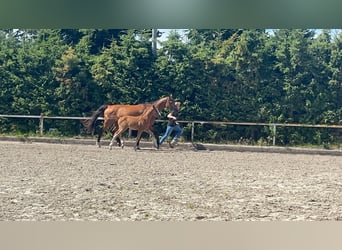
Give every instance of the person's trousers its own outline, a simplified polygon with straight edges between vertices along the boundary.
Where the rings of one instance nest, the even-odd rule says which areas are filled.
[[[161,144],[170,136],[173,131],[177,132],[176,133],[173,139],[175,141],[177,141],[180,136],[182,135],[183,131],[179,125],[174,125],[176,126],[167,126],[167,128],[164,134],[160,139],[159,145],[160,144]]]

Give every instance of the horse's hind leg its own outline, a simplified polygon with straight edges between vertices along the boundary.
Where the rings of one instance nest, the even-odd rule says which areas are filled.
[[[100,149],[101,146],[101,142],[100,144],[101,137],[104,131],[104,128],[102,128],[101,130],[100,128],[97,139],[96,144]]]
[[[119,146],[120,148],[120,146],[123,147],[123,142],[121,138],[122,137],[117,137],[116,139],[118,147]]]
[[[96,145],[99,147],[101,147],[101,145],[100,141],[103,133],[107,130],[110,125],[110,124],[109,120],[104,120],[103,126],[102,129],[100,129],[98,136]]]

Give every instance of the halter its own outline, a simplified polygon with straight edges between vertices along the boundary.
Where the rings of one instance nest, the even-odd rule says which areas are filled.
[[[159,111],[155,106],[154,103],[152,106],[153,108],[157,113],[159,117],[161,117],[161,113]]]

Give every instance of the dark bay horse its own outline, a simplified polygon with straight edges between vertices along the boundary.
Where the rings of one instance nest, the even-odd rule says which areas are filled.
[[[113,128],[112,133],[116,130],[118,125],[117,123],[119,118],[123,116],[138,116],[142,114],[145,110],[147,108],[152,106],[153,103],[160,113],[165,108],[171,110],[175,108],[173,96],[169,95],[171,96],[164,97],[152,103],[140,104],[131,105],[125,104],[121,104],[103,105],[96,110],[91,117],[91,118],[86,120],[82,122],[85,126],[88,132],[92,132],[95,128],[95,124],[99,116],[103,115],[104,119],[103,127],[100,131],[97,140],[97,144],[100,148],[100,143],[101,137],[104,132],[110,128]],[[118,137],[118,143],[121,143]]]
[[[118,126],[116,130],[109,146],[111,150],[116,138],[120,138],[121,134],[129,128],[133,130],[137,130],[138,131],[135,144],[133,149],[137,150],[139,142],[144,131],[150,134],[153,139],[153,143],[156,148],[159,148],[158,138],[156,138],[152,129],[154,123],[156,119],[160,117],[161,115],[158,109],[157,109],[154,104],[145,109],[145,110],[141,115],[137,116],[121,116],[117,122]],[[121,147],[124,148],[123,142],[121,142]]]

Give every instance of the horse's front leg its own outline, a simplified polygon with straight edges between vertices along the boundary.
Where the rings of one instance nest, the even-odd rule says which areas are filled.
[[[147,132],[149,133],[152,138],[153,144],[156,149],[159,149],[159,144],[158,135],[155,134],[153,130],[148,130]]]
[[[134,146],[134,150],[140,149],[139,144],[142,134],[143,131],[138,130],[137,137],[136,138],[136,142]]]
[[[140,143],[141,137],[140,135],[140,139],[137,135],[135,147],[136,149],[140,149]]]

